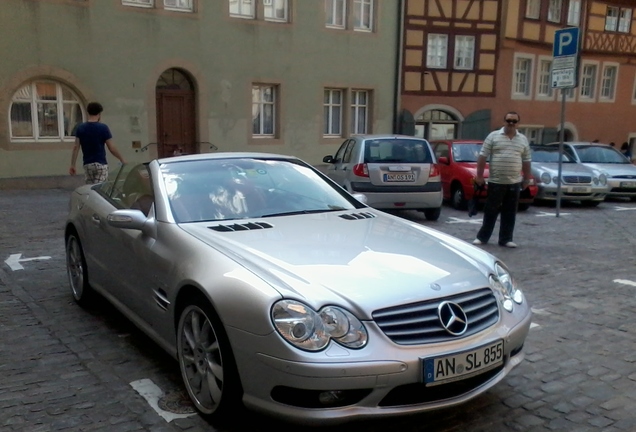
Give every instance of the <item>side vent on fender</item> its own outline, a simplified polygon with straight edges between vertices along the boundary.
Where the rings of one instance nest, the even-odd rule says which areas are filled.
[[[239,224],[222,225],[210,226],[209,229],[221,232],[231,232],[251,230],[257,230],[262,229],[273,228],[273,226],[267,223],[263,222],[249,222],[251,223]]]
[[[377,217],[372,213],[366,212],[362,212],[360,213],[355,213],[340,215],[341,218],[348,220],[352,220],[365,219],[373,218]]]

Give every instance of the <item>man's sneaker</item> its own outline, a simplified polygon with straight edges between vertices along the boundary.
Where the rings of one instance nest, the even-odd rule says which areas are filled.
[[[474,245],[482,245],[483,243],[482,241],[478,239],[474,239],[472,243]]]
[[[517,248],[517,244],[511,241],[504,243],[500,243],[500,246],[502,246],[510,248]]]

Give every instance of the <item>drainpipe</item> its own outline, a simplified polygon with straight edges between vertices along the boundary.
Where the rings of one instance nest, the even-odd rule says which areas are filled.
[[[405,0],[399,0],[398,6],[397,29],[397,41],[395,75],[394,100],[393,133],[397,133],[400,132],[400,114],[401,94],[402,70],[404,28]]]

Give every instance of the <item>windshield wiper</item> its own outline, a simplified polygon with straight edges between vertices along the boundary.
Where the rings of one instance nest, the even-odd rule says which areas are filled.
[[[259,217],[262,217],[287,216],[291,215],[310,214],[329,212],[341,210],[342,209],[318,209],[314,210],[302,210],[285,212],[266,214]]]

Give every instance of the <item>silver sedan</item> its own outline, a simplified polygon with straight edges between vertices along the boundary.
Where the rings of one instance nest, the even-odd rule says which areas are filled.
[[[257,153],[219,153],[173,157],[136,165],[125,165],[104,184],[82,186],[73,192],[65,232],[67,269],[72,295],[81,306],[103,296],[177,360],[185,387],[199,413],[218,419],[233,414],[237,404],[290,420],[326,423],[366,417],[414,413],[463,403],[493,387],[524,359],[523,347],[531,322],[531,307],[505,264],[492,255],[465,242],[426,227],[368,207],[312,167],[294,157]]]
[[[566,153],[561,154],[561,175],[559,179],[559,146],[532,146],[532,174],[537,183],[538,193],[534,200],[548,200],[553,201],[557,199],[558,188],[560,182],[561,199],[568,201],[578,201],[587,206],[596,206],[604,200],[609,191],[606,175],[600,171],[582,164],[578,164]]]

